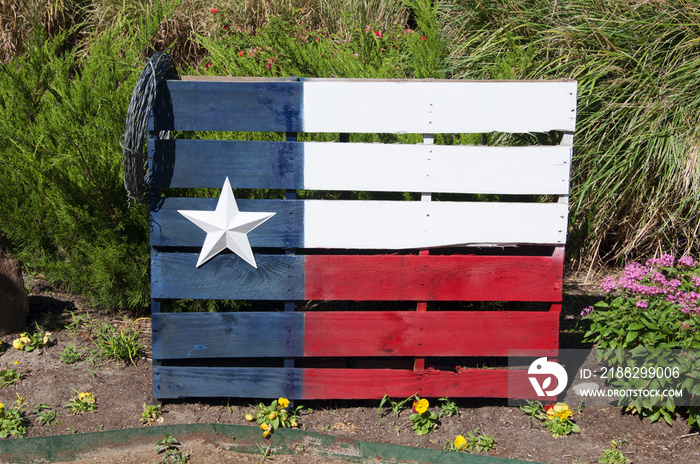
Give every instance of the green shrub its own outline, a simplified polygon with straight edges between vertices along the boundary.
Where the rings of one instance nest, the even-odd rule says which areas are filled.
[[[443,77],[445,48],[438,34],[435,10],[424,2],[416,0],[406,4],[413,7],[419,29],[414,31],[401,24],[387,25],[385,29],[361,15],[359,21],[348,20],[347,31],[339,35],[329,35],[327,31],[316,29],[308,30],[304,21],[305,10],[291,9],[282,13],[253,34],[243,30],[236,30],[229,26],[230,18],[220,11],[213,19],[217,32],[209,37],[201,36],[200,43],[211,53],[197,72],[216,75],[249,76],[288,76],[311,77],[372,78]]]
[[[103,308],[142,308],[148,304],[148,233],[147,210],[142,206],[128,206],[121,178],[121,150],[118,142],[122,133],[130,94],[135,84],[147,38],[129,32],[129,23],[89,39],[86,49],[70,48],[66,40],[72,31],[65,31],[49,40],[37,29],[28,44],[26,53],[0,68],[0,177],[4,190],[0,200],[0,233],[10,239],[16,253],[27,268],[44,273],[50,280],[61,283],[66,289],[89,296],[96,305]]]
[[[600,284],[608,293],[606,300],[584,310],[582,314],[591,324],[585,336],[586,340],[598,344],[598,359],[607,361],[612,369],[622,365],[642,372],[634,378],[619,374],[611,376],[610,383],[614,388],[639,390],[648,389],[685,389],[684,400],[700,395],[700,385],[696,380],[700,375],[700,361],[696,354],[700,347],[699,319],[700,311],[700,269],[691,257],[686,256],[676,261],[670,254],[648,260],[646,264],[632,263],[627,266],[619,279],[608,277]],[[654,421],[662,418],[670,424],[677,411],[688,417],[688,425],[694,425],[700,418],[700,407],[678,407],[673,396],[664,398],[640,396],[623,399],[628,409]],[[670,375],[645,375],[649,367],[665,369]]]

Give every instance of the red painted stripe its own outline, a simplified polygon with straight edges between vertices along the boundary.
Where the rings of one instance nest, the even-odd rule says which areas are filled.
[[[305,265],[305,298],[312,300],[371,300],[438,301],[442,300],[459,301],[561,301],[563,265],[563,259],[556,257],[542,257],[439,255],[424,256],[410,255],[307,255]]]
[[[304,357],[355,357],[398,356],[417,357],[440,356],[508,356],[514,350],[541,350],[541,356],[556,356],[558,344],[559,311],[544,312],[512,311],[494,312],[488,311],[429,311],[423,312],[401,311],[359,311],[355,312],[305,312],[304,333]]]
[[[431,370],[415,372],[411,370],[395,369],[303,369],[302,398],[327,399],[380,399],[385,395],[396,398],[404,398],[417,394],[422,397],[434,398],[443,397],[479,397],[502,398],[534,398],[535,394],[524,370],[488,369],[470,369],[459,372],[452,372]]]

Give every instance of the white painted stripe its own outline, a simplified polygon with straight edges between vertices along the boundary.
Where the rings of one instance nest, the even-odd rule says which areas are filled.
[[[310,200],[304,202],[304,247],[309,248],[379,249],[398,249],[487,244],[564,244],[566,239],[566,226],[567,206],[556,203],[428,202],[374,201],[336,201]]]
[[[304,187],[313,190],[349,190],[374,191],[473,193],[494,194],[568,194],[570,148],[565,146],[504,147],[384,144],[334,143],[307,142],[304,146]]]
[[[497,81],[349,80],[310,79],[304,81],[303,114],[304,132],[413,133],[476,133],[497,131],[506,132],[544,132],[552,130],[575,131],[576,81]]]

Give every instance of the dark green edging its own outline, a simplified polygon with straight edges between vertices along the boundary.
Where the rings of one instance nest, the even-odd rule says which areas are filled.
[[[490,464],[525,464],[525,461],[462,453],[447,453],[437,450],[365,442],[295,429],[279,429],[268,439],[263,438],[258,427],[224,424],[186,424],[149,427],[69,435],[0,440],[0,462],[17,463],[15,464],[75,460],[83,453],[103,447],[116,447],[141,444],[153,444],[155,460],[155,442],[167,434],[173,436],[186,445],[187,439],[204,438],[231,451],[260,454],[257,444],[265,447],[272,446],[272,454],[295,454],[304,451],[360,463],[370,460],[380,460],[387,463]]]

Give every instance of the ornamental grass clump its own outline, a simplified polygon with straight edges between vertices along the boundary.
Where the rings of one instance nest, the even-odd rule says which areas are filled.
[[[692,257],[684,256],[677,260],[671,255],[665,254],[660,257],[647,260],[644,264],[633,262],[626,266],[619,278],[606,277],[600,285],[607,293],[606,299],[584,309],[581,316],[591,323],[584,340],[598,344],[598,360],[607,362],[612,367],[609,382],[614,388],[663,391],[667,389],[683,390],[685,396],[637,396],[625,399],[626,409],[654,421],[662,418],[670,425],[678,411],[677,402],[700,395],[700,385],[695,381],[700,375],[700,360],[690,351],[700,349],[700,336],[698,332],[700,313],[700,268]],[[698,423],[700,412],[697,407],[688,407],[679,412],[688,417],[688,425]],[[636,376],[624,375],[626,370],[640,373]]]
[[[255,416],[251,413],[246,414],[245,418],[249,421],[256,420],[265,438],[269,437],[274,431],[280,427],[291,428],[299,426],[299,411],[304,407],[300,405],[295,408],[291,412],[287,410],[291,402],[287,399],[282,397],[277,400],[273,400],[269,406],[261,403],[256,407]]]

